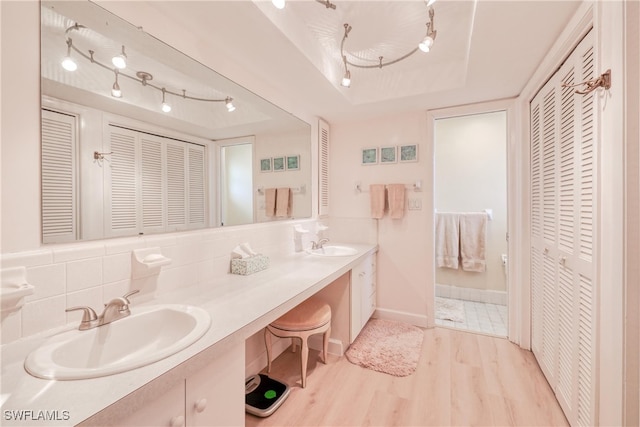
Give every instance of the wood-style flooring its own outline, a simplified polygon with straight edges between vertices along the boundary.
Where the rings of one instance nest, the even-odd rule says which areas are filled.
[[[411,376],[395,377],[353,365],[344,357],[329,356],[328,365],[323,364],[317,351],[310,351],[306,389],[300,387],[299,355],[287,350],[273,362],[271,377],[284,381],[291,386],[290,396],[274,414],[264,419],[246,414],[246,426],[569,426],[561,409],[531,352],[523,350],[505,339],[442,328],[426,329],[418,368]]]

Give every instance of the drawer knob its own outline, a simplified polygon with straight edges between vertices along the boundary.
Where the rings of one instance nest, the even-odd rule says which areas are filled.
[[[184,427],[185,425],[185,417],[181,415],[180,415],[172,418],[171,418],[170,422],[170,426],[173,427]]]
[[[203,399],[199,399],[195,404],[195,408],[196,412],[200,413],[204,411],[206,409],[207,403],[207,399],[205,398],[201,398]]]

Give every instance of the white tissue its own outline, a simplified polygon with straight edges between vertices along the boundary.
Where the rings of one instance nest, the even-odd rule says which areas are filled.
[[[248,243],[245,242],[240,245],[240,247],[243,251],[251,256],[254,256],[259,254],[253,250]]]
[[[246,253],[240,246],[236,246],[231,253],[231,258],[234,259],[240,259],[249,258],[251,254]]]

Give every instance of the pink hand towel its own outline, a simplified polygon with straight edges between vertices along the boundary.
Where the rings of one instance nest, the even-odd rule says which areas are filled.
[[[466,213],[460,215],[460,251],[463,271],[484,272],[486,268],[485,252],[486,242],[487,213]]]
[[[275,215],[276,199],[276,188],[267,188],[265,191],[265,215],[268,217],[272,217]]]
[[[388,198],[388,203],[390,215],[391,219],[399,219],[403,218],[404,214],[405,200],[405,188],[404,184],[391,184],[387,186]]]
[[[382,184],[371,184],[370,187],[370,201],[371,217],[375,219],[379,219],[383,218],[385,209],[385,186]]]
[[[289,188],[286,187],[282,188],[278,188],[276,192],[276,217],[289,217],[291,213],[291,192]]]

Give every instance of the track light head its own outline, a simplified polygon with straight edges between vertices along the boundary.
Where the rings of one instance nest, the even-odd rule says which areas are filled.
[[[119,71],[115,70],[115,81],[112,87],[111,94],[113,97],[120,98],[122,97],[122,92],[119,85],[118,80],[118,72]]]
[[[172,110],[171,106],[166,102],[165,97],[166,89],[164,88],[162,88],[162,101],[161,108],[163,112],[168,113]]]
[[[127,56],[125,53],[125,48],[123,44],[122,48],[122,52],[112,58],[112,64],[118,69],[125,69],[127,65]]]
[[[285,5],[285,0],[272,0],[273,5],[278,9],[284,9]]]
[[[225,104],[228,111],[229,112],[233,112],[236,108],[233,104],[233,98],[229,97],[228,96],[225,100]]]
[[[68,38],[70,39],[67,39],[67,54],[63,59],[61,63],[62,66],[65,70],[70,71],[75,71],[78,67],[77,63],[76,62],[71,56],[72,39]]]
[[[351,81],[350,71],[348,70],[346,70],[342,80],[341,83],[342,86],[348,88],[350,87]]]

